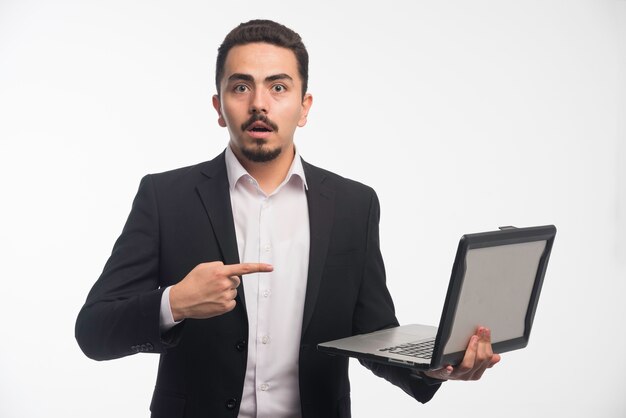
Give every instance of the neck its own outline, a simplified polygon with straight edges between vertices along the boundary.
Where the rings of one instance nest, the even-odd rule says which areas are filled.
[[[285,179],[289,171],[295,155],[295,149],[292,143],[290,146],[283,149],[279,156],[273,160],[265,162],[253,162],[244,157],[236,147],[231,147],[231,149],[241,164],[246,170],[257,182],[265,194],[270,195]]]

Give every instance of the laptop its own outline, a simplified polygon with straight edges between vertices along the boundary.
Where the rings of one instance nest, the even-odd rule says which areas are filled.
[[[470,338],[479,326],[488,327],[491,331],[492,348],[496,354],[523,348],[527,346],[541,289],[556,231],[555,225],[527,227],[526,228],[502,227],[497,231],[468,234],[461,237],[453,266],[439,327],[415,324],[396,327],[318,344],[318,350],[329,354],[346,356],[401,366],[417,370],[437,369],[449,365],[456,365],[461,362]]]

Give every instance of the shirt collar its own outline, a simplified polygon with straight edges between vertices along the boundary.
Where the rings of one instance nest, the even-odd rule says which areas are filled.
[[[229,144],[226,149],[225,154],[226,167],[230,191],[232,192],[238,182],[242,177],[247,178],[253,178],[241,164],[233,152]],[[293,176],[299,177],[305,190],[308,190],[308,188],[301,159],[297,148],[294,146],[295,151],[293,160],[289,170],[283,182],[277,187],[276,192],[285,184],[289,182]]]

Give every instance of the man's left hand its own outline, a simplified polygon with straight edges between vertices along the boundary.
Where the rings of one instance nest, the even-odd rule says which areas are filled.
[[[449,365],[440,369],[425,371],[424,374],[432,378],[444,380],[479,380],[487,368],[490,368],[500,361],[500,355],[493,353],[491,343],[491,334],[489,329],[484,327],[478,327],[476,334],[471,337],[463,359],[459,365],[455,367]]]

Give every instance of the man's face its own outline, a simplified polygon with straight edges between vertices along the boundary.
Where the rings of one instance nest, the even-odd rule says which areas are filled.
[[[231,147],[236,155],[254,162],[270,161],[281,155],[291,158],[293,150],[293,137],[296,127],[305,125],[312,98],[308,93],[302,98],[302,87],[295,55],[291,50],[265,43],[252,43],[233,47],[228,53],[224,67],[224,75],[220,83],[220,96],[213,96],[213,104],[219,115],[218,123],[223,127],[228,127]]]

